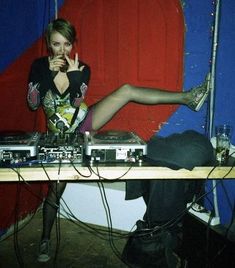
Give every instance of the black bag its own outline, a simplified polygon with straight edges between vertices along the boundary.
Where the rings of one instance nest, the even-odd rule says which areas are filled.
[[[181,267],[181,261],[177,254],[174,251],[177,246],[177,238],[173,236],[170,232],[161,228],[156,228],[152,229],[146,228],[146,223],[140,220],[136,223],[138,228],[130,235],[122,253],[122,259],[129,267],[138,268],[176,268]]]

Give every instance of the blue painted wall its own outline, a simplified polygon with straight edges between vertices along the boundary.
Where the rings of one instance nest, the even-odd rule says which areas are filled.
[[[6,69],[13,61],[33,44],[41,35],[51,18],[53,18],[55,14],[55,0],[25,0],[21,1],[13,0],[8,1],[1,1],[0,6],[0,30],[1,34],[0,43],[0,73]],[[62,0],[58,0],[58,6],[59,8],[64,1]]]
[[[235,110],[235,58],[234,54],[235,44],[235,18],[233,14],[235,14],[235,2],[232,0],[220,1],[219,24],[216,65],[215,82],[215,89],[214,120],[214,126],[225,123],[231,124],[234,128],[232,142],[235,146],[235,118],[234,114]],[[195,85],[200,84],[211,67],[213,38],[216,1],[212,0],[184,0],[183,3],[184,9],[186,30],[185,51],[185,71],[184,88],[188,89]],[[180,132],[186,129],[194,129],[207,135],[207,129],[209,122],[208,115],[208,110],[210,106],[209,101],[203,107],[201,111],[197,113],[193,113],[185,107],[181,106],[177,111],[162,128],[159,134],[163,136],[171,134],[173,132]],[[235,180],[224,180],[226,181],[216,180],[216,190],[219,213],[222,224],[228,224],[233,217],[235,202]],[[205,200],[206,207],[212,210],[214,209],[213,195],[209,193]],[[206,191],[211,193],[212,187],[212,182],[206,182]]]

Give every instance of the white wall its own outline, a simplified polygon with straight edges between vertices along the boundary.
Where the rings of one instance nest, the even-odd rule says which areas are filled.
[[[84,222],[98,225],[103,226],[108,226],[107,219],[104,207],[99,189],[96,183],[68,183],[63,195],[63,199],[66,203],[76,218]],[[137,220],[142,219],[145,211],[145,204],[142,198],[131,200],[125,201],[125,183],[119,182],[111,184],[104,182],[106,196],[110,211],[112,222],[112,227],[116,229],[127,231],[131,230],[135,224]],[[68,209],[64,206],[62,200],[61,213],[65,214]],[[64,207],[65,211],[63,211],[62,207]]]

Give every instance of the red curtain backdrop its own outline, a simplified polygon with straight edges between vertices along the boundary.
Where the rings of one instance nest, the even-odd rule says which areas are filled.
[[[184,29],[184,23],[183,14],[180,1],[176,0],[148,0],[144,1],[136,0],[121,0],[117,1],[113,0],[109,1],[102,0],[92,1],[85,1],[68,0],[60,12],[60,16],[67,18],[75,24],[78,31],[78,40],[77,49],[81,59],[88,63],[91,67],[92,73],[90,87],[87,100],[89,104],[92,104],[124,83],[129,83],[140,86],[164,88],[176,91],[182,91],[183,67]],[[115,116],[103,129],[122,129],[137,132],[142,138],[147,139],[155,133],[163,122],[166,122],[170,115],[176,110],[177,106],[173,105],[146,106],[130,103]]]

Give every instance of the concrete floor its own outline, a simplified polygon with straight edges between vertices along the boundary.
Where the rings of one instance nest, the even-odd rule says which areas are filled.
[[[11,236],[0,242],[0,268],[13,268],[20,267],[24,268],[39,267],[50,268],[48,267],[69,268],[116,268],[127,267],[115,254],[111,247],[109,236],[107,230],[98,226],[90,226],[97,229],[91,233],[77,224],[65,219],[60,219],[59,223],[60,229],[59,227],[60,232],[56,232],[55,226],[52,233],[52,257],[50,261],[46,263],[37,263],[38,243],[40,239],[42,223],[42,214],[39,210],[32,219],[28,222],[26,226],[19,231],[17,235],[12,234]],[[118,254],[120,254],[126,241],[125,234],[124,232],[119,232],[112,238]],[[60,246],[57,256],[57,260],[55,263],[56,241],[56,233],[60,235]],[[98,234],[101,230],[105,231],[99,235]]]
[[[83,225],[61,218],[58,224],[60,232],[56,232],[55,225],[52,232],[52,243],[51,260],[45,264],[37,262],[38,244],[41,236],[42,220],[42,213],[40,209],[31,220],[15,235],[13,234],[0,242],[0,268],[41,268],[101,268],[126,268],[127,266],[116,256],[121,254],[127,238],[127,233],[115,230],[112,236],[117,255],[115,254],[110,242],[108,229],[98,226],[90,225],[92,232],[87,228],[82,227]],[[235,267],[235,261],[234,256],[235,244],[226,240],[217,232],[210,230],[210,234],[208,239],[208,226],[201,223],[193,217],[189,216],[185,218],[184,237],[182,252],[188,262],[187,268],[200,268],[211,267],[215,268],[226,267],[230,268]],[[55,257],[57,237],[56,234],[60,234],[60,245],[57,257],[57,261],[55,261]]]

